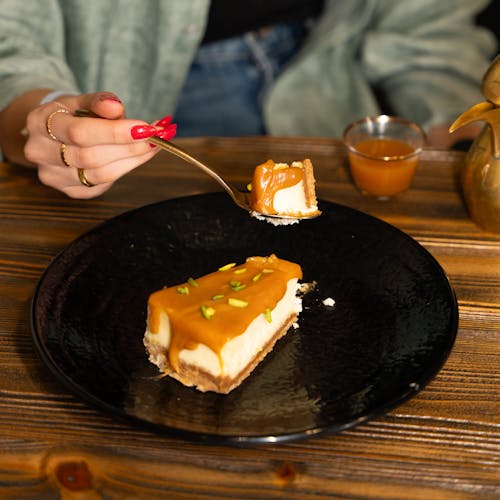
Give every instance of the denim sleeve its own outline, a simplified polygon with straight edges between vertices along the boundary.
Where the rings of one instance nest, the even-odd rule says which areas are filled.
[[[35,88],[63,89],[68,90],[79,91],[72,73],[64,59],[65,50],[63,16],[57,0],[29,1],[3,0],[0,12],[0,109],[4,108],[7,104],[18,96]]]
[[[480,81],[490,63],[496,47],[494,36],[488,31],[475,25],[475,16],[488,2],[484,0],[421,0],[417,2],[400,2],[392,0],[385,0],[380,2],[365,36],[361,54],[364,71],[370,81],[382,91],[393,112],[411,119],[426,127],[449,123],[470,106],[483,99],[480,93]]]
[[[87,93],[105,90],[116,92],[126,107],[128,116],[138,116],[149,121],[161,114],[172,113],[186,74],[204,31],[209,4],[209,0],[115,0],[111,1],[95,0],[2,0],[0,11],[0,109],[22,93],[35,88],[45,88]]]
[[[346,125],[354,120],[381,112],[381,94],[393,113],[414,121],[427,128],[432,125],[449,123],[472,104],[482,99],[479,90],[481,79],[494,54],[496,44],[493,34],[475,25],[475,15],[487,4],[487,0],[421,0],[417,1],[385,0],[327,0],[324,14],[311,33],[299,56],[278,79],[274,87],[266,97],[265,110],[268,127],[272,134],[291,135],[296,134],[340,137]]]

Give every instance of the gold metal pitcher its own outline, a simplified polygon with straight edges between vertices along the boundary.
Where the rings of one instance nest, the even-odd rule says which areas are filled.
[[[487,101],[476,104],[458,117],[448,130],[452,132],[469,123],[482,120],[486,123],[481,132],[473,143],[467,155],[461,174],[461,183],[464,197],[471,219],[485,230],[500,233],[500,56],[497,56],[484,76],[481,90]]]

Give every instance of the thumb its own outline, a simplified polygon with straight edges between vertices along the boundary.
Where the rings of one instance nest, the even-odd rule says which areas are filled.
[[[98,92],[91,94],[86,94],[81,96],[81,107],[90,111],[103,118],[110,119],[120,119],[125,117],[125,109],[123,104],[119,98],[114,93],[108,92]]]

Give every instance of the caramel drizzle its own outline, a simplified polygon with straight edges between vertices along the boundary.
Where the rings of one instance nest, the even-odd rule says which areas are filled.
[[[200,343],[207,346],[218,356],[222,368],[221,350],[229,340],[245,332],[248,326],[261,313],[267,320],[273,317],[268,315],[285,294],[288,281],[293,278],[301,279],[302,273],[299,265],[271,255],[270,257],[249,257],[244,264],[215,272],[193,280],[154,292],[149,299],[149,311],[148,328],[151,333],[158,333],[159,329],[161,313],[166,312],[170,320],[171,334],[170,345],[168,351],[169,363],[176,372],[179,365],[178,359],[179,353],[184,349],[195,349]],[[207,315],[202,309],[210,308],[214,313]]]
[[[252,186],[252,207],[255,211],[265,214],[276,214],[277,212],[274,206],[274,198],[277,191],[296,185],[304,179],[304,173],[302,168],[297,166],[287,166],[279,167],[272,159],[256,167],[254,171]]]

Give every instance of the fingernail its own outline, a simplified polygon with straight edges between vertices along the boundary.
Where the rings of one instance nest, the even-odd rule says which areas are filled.
[[[122,102],[117,96],[113,95],[107,95],[103,96],[99,99],[102,101],[108,100],[120,103],[122,103]]]
[[[157,130],[154,126],[148,125],[137,125],[131,128],[131,134],[132,138],[136,140],[139,139],[144,139],[150,137],[155,134]]]
[[[176,124],[171,124],[166,128],[162,130],[156,132],[156,135],[165,140],[169,140],[173,138],[176,134],[176,130],[177,126]]]
[[[171,122],[172,120],[172,116],[168,115],[158,121],[157,126],[164,128],[168,126]]]

